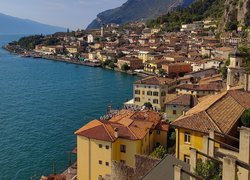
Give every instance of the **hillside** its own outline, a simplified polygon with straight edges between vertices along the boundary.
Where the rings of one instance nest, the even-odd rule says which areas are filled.
[[[22,19],[10,16],[0,13],[0,34],[42,34],[40,33],[47,34],[51,34],[58,31],[66,31],[66,29],[58,27],[47,25],[33,21],[25,19]]]
[[[122,24],[133,21],[142,20],[152,19],[158,17],[158,16],[166,13],[169,12],[179,6],[186,6],[190,4],[193,0],[129,0],[121,6],[117,8],[105,11],[97,15],[97,18],[86,28],[89,29],[100,28],[101,25],[111,23]]]
[[[170,31],[179,31],[181,24],[190,23],[194,21],[199,21],[208,18],[216,19],[218,22],[218,27],[220,31],[226,31],[237,30],[237,26],[250,26],[250,0],[198,0],[188,5],[190,6],[184,8],[180,7],[176,11],[160,16],[153,20],[148,21],[147,25],[150,27],[158,27],[164,23],[165,30]]]

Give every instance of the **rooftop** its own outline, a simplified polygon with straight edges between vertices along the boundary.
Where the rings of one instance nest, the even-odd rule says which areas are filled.
[[[226,133],[227,135],[231,131],[234,126],[238,121],[242,114],[246,109],[250,108],[250,93],[240,90],[230,90],[216,95],[212,95],[202,99],[200,103],[193,108],[189,110],[186,114],[180,117],[171,124],[175,126],[200,132],[207,133],[209,129],[213,129],[219,132]]]
[[[164,85],[171,84],[175,82],[175,80],[168,78],[158,77],[154,76],[150,76],[145,78],[144,78],[135,82],[135,84],[139,84],[152,85]]]
[[[100,121],[101,120],[94,120],[90,122],[75,132],[76,135],[83,136],[89,138],[100,140],[104,141],[113,142],[118,138],[122,138],[132,140],[136,140],[143,139],[146,135],[150,129],[158,130],[167,131],[169,127],[167,123],[161,121],[161,117],[159,113],[152,111],[139,111],[141,112],[126,110],[120,110],[119,113],[108,121],[104,120]],[[114,134],[116,130],[118,133],[118,137]]]

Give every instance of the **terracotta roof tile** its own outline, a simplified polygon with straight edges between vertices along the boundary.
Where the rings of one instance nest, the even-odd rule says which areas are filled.
[[[90,138],[95,139],[112,142],[116,140],[115,134],[115,130],[118,130],[118,137],[132,140],[143,139],[150,129],[156,129],[156,126],[160,130],[164,131],[168,131],[168,125],[163,123],[162,123],[160,114],[156,112],[152,111],[145,111],[137,112],[126,110],[120,110],[119,113],[108,121],[101,120],[103,121],[94,120],[84,126],[74,133],[77,135],[84,136]]]
[[[202,132],[207,133],[209,129],[213,129],[217,131],[225,133],[229,133],[232,128],[238,121],[244,110],[250,108],[250,92],[248,92],[237,90],[232,91],[228,91],[221,93],[217,95],[212,95],[205,98],[197,105],[193,108],[188,111],[184,116],[182,116],[173,122],[172,125],[184,128]]]
[[[175,82],[175,80],[167,78],[158,77],[154,76],[151,76],[147,77],[143,79],[136,81],[135,84],[139,84],[154,85],[161,85],[170,84]]]

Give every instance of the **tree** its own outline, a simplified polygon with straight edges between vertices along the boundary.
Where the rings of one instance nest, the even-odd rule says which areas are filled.
[[[241,117],[241,122],[242,122],[244,126],[249,127],[250,127],[250,109],[246,109],[248,110],[245,110]]]
[[[149,102],[145,102],[144,105],[145,107],[150,109],[151,108],[153,107],[151,103]]]
[[[197,164],[195,170],[195,174],[205,179],[206,180],[221,180],[222,169],[220,163],[216,161],[206,160],[205,162],[201,162],[203,161],[199,159],[197,162]]]
[[[159,69],[158,74],[161,76],[165,75],[165,70],[161,69]]]
[[[152,153],[150,155],[151,157],[155,157],[156,158],[161,159],[165,156],[166,152],[166,150],[163,146],[159,145],[161,146],[156,147]]]
[[[121,68],[123,71],[128,71],[130,68],[127,63],[126,63],[122,65]]]

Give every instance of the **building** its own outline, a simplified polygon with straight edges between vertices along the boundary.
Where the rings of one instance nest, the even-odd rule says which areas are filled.
[[[184,94],[190,94],[195,96],[198,97],[214,94],[217,94],[222,91],[223,87],[223,84],[219,82],[220,83],[215,82],[214,83],[204,84],[182,84],[176,87],[176,90],[177,94],[181,95]]]
[[[49,54],[47,55],[51,54],[62,53],[64,52],[64,47],[59,45],[55,46],[42,46],[38,45],[35,47],[35,51],[38,52],[45,54]]]
[[[75,132],[77,136],[77,179],[82,180],[103,179],[111,174],[111,165],[112,161],[118,161],[130,167],[135,167],[135,154],[143,154],[147,155],[154,150],[154,148],[160,145],[166,147],[167,143],[167,139],[168,125],[161,120],[161,116],[157,113],[153,111],[143,111],[137,112],[125,110],[121,110],[118,114],[111,118],[109,121],[105,120],[93,120]]]
[[[182,116],[175,120],[172,124],[176,129],[176,157],[188,163],[190,155],[190,147],[194,148],[202,152],[203,144],[203,136],[207,136],[210,128],[218,132],[235,137],[237,136],[237,126],[241,125],[240,118],[245,110],[250,108],[250,93],[242,90],[229,90],[231,91],[226,91],[219,94],[210,96],[204,97],[198,105],[191,109]],[[218,139],[219,140],[232,145],[232,141],[228,141],[224,139]]]
[[[93,43],[94,41],[94,36],[91,34],[90,33],[87,37],[87,42],[89,43]]]
[[[151,103],[154,109],[157,110],[163,110],[164,108],[164,104],[165,98],[168,94],[168,93],[173,91],[175,89],[176,85],[176,81],[172,79],[165,78],[153,76],[150,76],[143,79],[139,80],[134,83],[134,105],[142,107],[146,103]]]
[[[127,56],[123,57],[119,59],[118,58],[117,65],[119,69],[122,69],[122,67],[125,63],[126,64],[129,66],[130,70],[143,69],[144,66],[141,59],[134,57],[125,57]]]
[[[238,56],[239,55],[232,55],[230,58],[230,63],[228,67],[227,82],[227,89],[229,89],[236,86],[244,86],[245,89],[249,91],[250,89],[250,75],[248,71],[247,73],[245,66],[246,66],[246,62],[243,58]]]
[[[158,72],[156,71],[160,69],[161,69],[163,64],[167,62],[166,61],[162,59],[158,59],[154,60],[150,60],[145,62],[144,65],[144,71],[154,73]]]
[[[191,65],[187,63],[171,63],[169,64],[164,64],[163,63],[162,68],[165,72],[166,73],[171,76],[177,76],[177,77],[183,74],[191,72]]]
[[[179,117],[181,116],[190,109],[196,105],[197,105],[198,101],[198,100],[195,96],[188,94],[180,95],[174,94],[170,94],[166,97],[165,102],[165,109],[166,117],[169,122],[171,122],[175,120]]]
[[[191,66],[192,66],[192,71],[198,71],[206,69],[210,69],[213,68],[218,70],[222,67],[224,66],[224,61],[221,59],[203,59],[205,60],[196,61],[198,62],[193,62]]]

